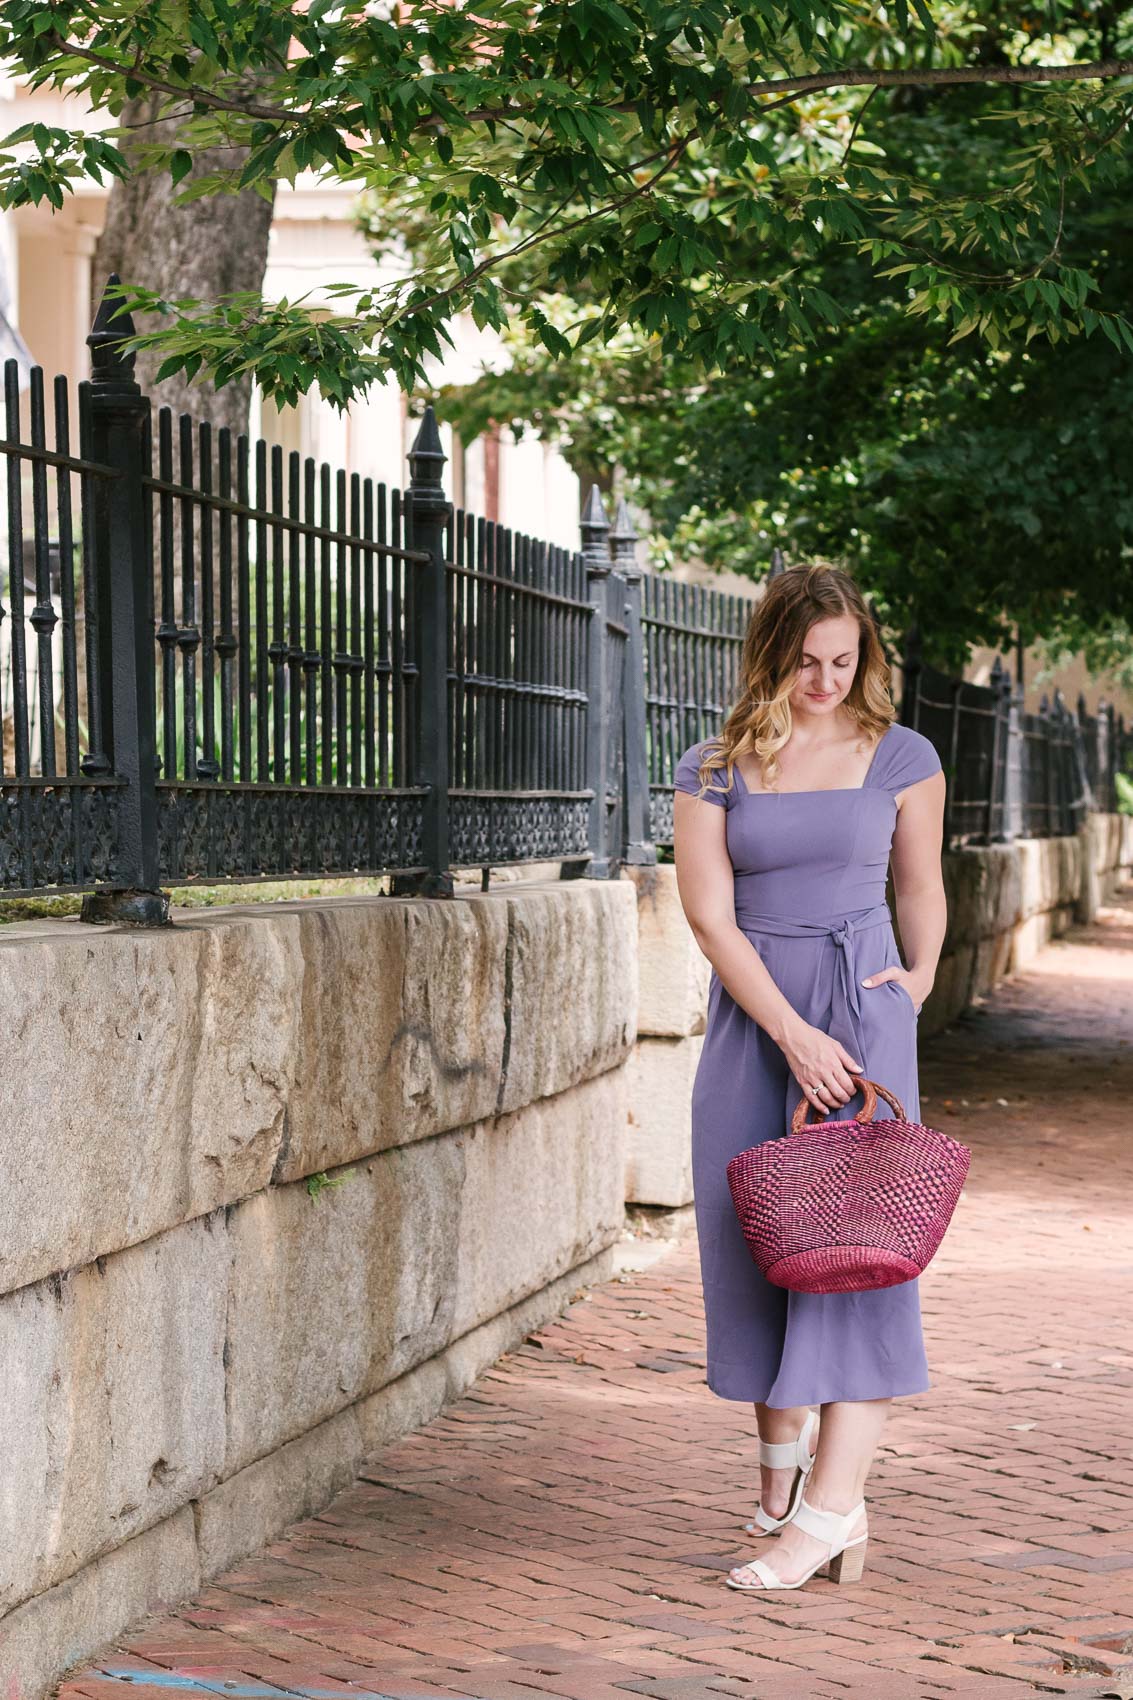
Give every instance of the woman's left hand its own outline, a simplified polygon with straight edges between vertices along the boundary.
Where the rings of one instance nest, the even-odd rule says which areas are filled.
[[[916,1009],[920,1009],[932,988],[933,980],[932,976],[926,976],[923,971],[907,970],[899,965],[894,965],[866,977],[862,981],[862,985],[867,988],[874,988],[889,980],[896,980],[908,994]]]

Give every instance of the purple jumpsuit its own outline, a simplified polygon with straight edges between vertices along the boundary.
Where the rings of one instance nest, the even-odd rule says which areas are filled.
[[[897,981],[863,988],[862,978],[900,961],[884,889],[897,814],[895,794],[940,770],[941,762],[928,738],[897,723],[881,737],[861,787],[781,793],[750,793],[735,767],[731,790],[712,795],[725,776],[714,772],[702,799],[727,810],[726,841],[734,872],[735,919],[791,1005],[806,1021],[839,1039],[870,1079],[893,1089],[911,1120],[918,1120],[917,1007]],[[734,1211],[725,1171],[728,1160],[748,1146],[786,1134],[801,1093],[777,1044],[734,1001],[712,970],[705,1034],[691,1095],[693,1179],[706,1319],[708,1386],[721,1397],[784,1408],[837,1400],[863,1400],[919,1393],[930,1387],[921,1323],[917,1280],[874,1291],[822,1294],[791,1292],[766,1281],[751,1257]],[[675,788],[695,794],[702,743],[682,754],[675,776]],[[860,1093],[835,1113],[846,1118],[862,1105]]]

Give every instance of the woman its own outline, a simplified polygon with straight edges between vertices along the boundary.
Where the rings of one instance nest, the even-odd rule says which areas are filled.
[[[884,1289],[823,1295],[789,1291],[767,1282],[752,1260],[734,1211],[725,1173],[727,1161],[752,1144],[785,1135],[799,1097],[808,1099],[810,1119],[862,1107],[853,1072],[885,1085],[919,1118],[915,1021],[934,979],[947,919],[940,861],[945,780],[934,748],[922,735],[895,722],[887,662],[860,590],[848,574],[825,564],[795,567],[771,579],[750,620],[741,659],[742,693],[719,735],[685,751],[675,772],[675,855],[679,896],[696,940],[712,964],[706,1033],[692,1091],[693,1175],[708,1337],[707,1383],[721,1398],[754,1402],[760,1436],[761,1498],[750,1533],[767,1540],[766,1554],[730,1572],[728,1585],[757,1591],[800,1586],[828,1561],[836,1582],[860,1577],[868,1527],[863,1491],[891,1399],[929,1388],[916,1280]],[[906,966],[902,966],[884,893],[890,859]]]

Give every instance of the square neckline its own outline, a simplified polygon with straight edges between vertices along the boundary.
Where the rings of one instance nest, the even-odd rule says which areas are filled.
[[[831,787],[783,792],[751,791],[737,763],[733,763],[733,772],[740,782],[743,796],[751,798],[765,796],[807,796],[833,794],[853,794],[866,789],[884,742],[897,723],[893,722],[886,729],[877,743],[863,779],[859,785],[851,787]]]

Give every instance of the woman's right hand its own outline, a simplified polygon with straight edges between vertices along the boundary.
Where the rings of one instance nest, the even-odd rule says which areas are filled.
[[[845,1104],[856,1094],[858,1088],[850,1073],[862,1074],[863,1064],[855,1060],[842,1044],[830,1035],[801,1021],[780,1043],[791,1071],[808,1101],[824,1114],[832,1107]]]

